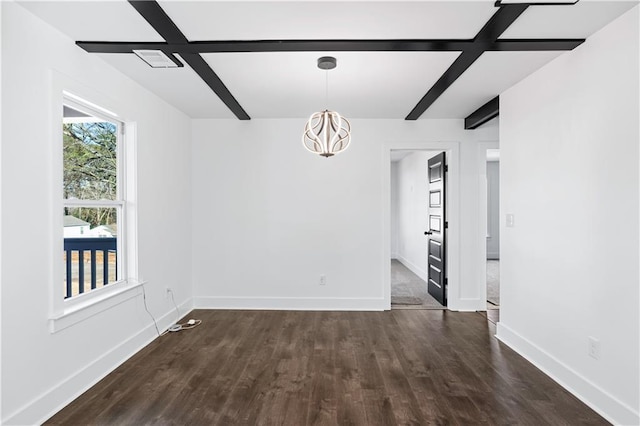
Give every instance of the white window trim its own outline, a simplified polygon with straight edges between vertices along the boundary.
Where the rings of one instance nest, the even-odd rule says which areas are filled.
[[[117,223],[116,272],[116,281],[109,283],[108,286],[118,286],[126,281],[127,273],[127,247],[126,243],[127,219],[126,199],[127,195],[126,186],[126,158],[127,142],[124,134],[126,126],[124,122],[116,118],[111,118],[101,111],[106,111],[89,101],[84,102],[76,96],[64,92],[63,104],[105,122],[109,122],[116,125],[116,136],[117,140],[116,159],[116,200],[74,199],[63,199],[63,207],[116,208]],[[86,304],[85,300],[90,298],[90,294],[96,294],[96,288],[64,300],[65,307],[73,307]]]
[[[137,296],[142,282],[138,278],[137,206],[136,139],[136,123],[111,112],[121,110],[126,111],[126,107],[62,74],[52,71],[51,111],[50,115],[51,143],[51,199],[49,204],[51,221],[51,254],[49,291],[50,299],[49,326],[51,333],[55,333]],[[62,259],[63,235],[62,220],[64,204],[74,204],[75,200],[63,200],[62,190],[63,186],[62,171],[63,164],[62,133],[60,129],[62,108],[64,104],[70,104],[69,100],[91,110],[100,116],[122,123],[124,131],[121,142],[124,149],[119,149],[119,174],[124,184],[118,188],[123,191],[123,211],[125,217],[119,218],[125,225],[123,235],[118,235],[118,250],[121,250],[124,267],[120,275],[121,279],[104,287],[64,300],[65,293],[63,285],[64,267]],[[83,205],[104,205],[103,201],[77,201]]]

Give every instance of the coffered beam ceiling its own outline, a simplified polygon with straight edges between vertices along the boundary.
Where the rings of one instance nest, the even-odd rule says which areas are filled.
[[[166,42],[120,42],[98,41],[79,41],[75,43],[89,53],[113,53],[132,54],[134,50],[161,50],[174,61],[179,61],[174,55],[178,54],[200,77],[240,120],[249,120],[249,116],[218,76],[201,55],[205,53],[264,52],[356,51],[452,52],[461,52],[457,58],[408,114],[405,120],[417,120],[484,52],[499,51],[563,51],[572,50],[584,42],[584,39],[499,39],[500,36],[531,4],[506,4],[496,3],[497,10],[494,14],[473,39],[399,39],[383,40],[371,39],[349,40],[277,40],[189,41],[156,1],[138,0],[128,1],[160,35]]]

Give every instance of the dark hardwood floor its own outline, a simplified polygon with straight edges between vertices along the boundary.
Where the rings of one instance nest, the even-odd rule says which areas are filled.
[[[485,311],[479,312],[477,313],[483,316],[489,321],[495,325],[499,322],[500,314],[500,310],[498,309],[488,309]]]
[[[187,317],[203,319],[202,325],[192,330],[168,334],[157,339],[49,420],[45,424],[78,425],[94,424],[115,425],[171,424],[180,425],[386,425],[405,424],[434,425],[599,425],[608,423],[546,376],[495,338],[495,325],[478,313],[459,313],[435,310],[398,310],[383,312],[228,311],[195,310]]]

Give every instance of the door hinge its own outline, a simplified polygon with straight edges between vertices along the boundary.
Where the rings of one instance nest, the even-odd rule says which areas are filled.
[[[445,221],[445,226],[444,224],[445,229],[448,229],[448,221]]]
[[[445,165],[444,167],[444,171],[447,172],[448,172],[448,165]]]
[[[446,287],[448,286],[448,278],[445,278],[444,281],[445,288]]]

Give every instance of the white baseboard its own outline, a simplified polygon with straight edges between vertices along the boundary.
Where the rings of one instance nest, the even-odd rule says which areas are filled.
[[[448,303],[448,307],[450,310],[463,312],[467,312],[486,311],[486,302],[479,299],[459,299],[453,303]]]
[[[219,309],[242,310],[289,310],[312,311],[381,311],[387,309],[384,298],[277,298],[265,297],[261,298],[247,297],[196,297],[194,300],[194,309]]]
[[[26,425],[41,424],[74,400],[158,337],[154,325],[149,317],[149,324],[129,338],[70,376],[5,418],[0,423],[4,425]],[[172,309],[156,320],[161,333],[171,325],[175,323],[176,315],[175,309]],[[183,316],[192,310],[192,300],[190,299],[177,306]]]
[[[427,275],[426,270],[423,269],[411,262],[407,259],[401,255],[400,254],[397,256],[397,260],[419,277],[426,282],[427,282]]]
[[[575,371],[565,364],[516,332],[500,321],[497,325],[497,338],[526,359],[551,378],[611,423],[618,425],[640,425],[640,413],[639,413]]]

